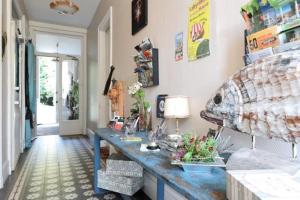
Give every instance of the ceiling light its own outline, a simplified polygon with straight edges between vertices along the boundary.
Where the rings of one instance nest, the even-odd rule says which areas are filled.
[[[72,15],[78,11],[79,11],[79,6],[78,6],[70,0],[53,0],[50,4],[50,8],[56,10],[59,14]]]

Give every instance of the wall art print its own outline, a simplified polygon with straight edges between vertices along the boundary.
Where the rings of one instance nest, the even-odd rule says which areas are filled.
[[[183,32],[179,32],[181,33],[177,33],[175,37],[175,61],[177,61],[177,62],[183,59]]]
[[[209,54],[210,56],[210,49],[209,45],[210,41],[210,0],[194,0],[192,4],[189,8],[188,31],[188,57],[189,61],[191,61],[208,56]]]
[[[158,118],[164,118],[165,102],[165,98],[169,95],[165,94],[160,94],[162,95],[158,95],[157,98],[157,106],[156,111],[157,109],[156,116]]]
[[[134,35],[137,33],[147,25],[148,21],[148,0],[133,0],[132,3],[132,35]]]

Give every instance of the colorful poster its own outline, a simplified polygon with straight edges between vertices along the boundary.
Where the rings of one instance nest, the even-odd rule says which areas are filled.
[[[194,0],[192,4],[189,8],[188,35],[188,57],[190,61],[194,60],[210,55],[210,50],[209,46],[210,40],[210,0]]]
[[[251,53],[267,48],[271,47],[275,47],[279,45],[280,44],[278,36],[278,33],[277,26],[273,26],[263,30],[247,36],[247,41],[250,53]]]
[[[176,34],[175,41],[175,61],[179,61],[183,59],[183,32]]]

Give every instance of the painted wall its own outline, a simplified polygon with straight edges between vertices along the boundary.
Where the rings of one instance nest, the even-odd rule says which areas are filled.
[[[8,39],[5,56],[3,59],[2,66],[1,90],[2,94],[2,119],[1,117],[2,125],[2,131],[1,129],[2,137],[1,151],[2,155],[2,164],[1,168],[2,172],[2,183],[4,183],[10,173],[10,166],[9,159],[10,159],[9,155],[10,151],[9,152],[10,145],[9,140],[10,128],[9,119],[8,121],[9,110],[8,101],[10,100],[8,95],[9,93],[9,87],[8,80],[9,82],[8,76],[10,63],[8,58],[10,57],[9,49],[10,42],[9,40],[10,36],[11,2],[10,0],[3,0],[2,3],[2,9],[3,13],[2,18],[2,31],[7,33]]]
[[[131,0],[125,0],[121,1],[113,0],[103,0],[100,4],[88,31],[88,127],[94,130],[97,126],[98,116],[97,101],[97,93],[102,92],[104,85],[97,85],[97,27],[111,5],[113,8],[113,63],[116,68],[115,78],[127,81],[132,80],[134,67],[132,55],[136,54],[133,47],[146,37],[150,37],[154,43],[155,47],[159,48],[160,71],[160,86],[146,89],[147,99],[152,103],[153,109],[153,118],[154,124],[158,124],[155,115],[155,102],[157,94],[182,95],[186,95],[191,97],[191,105],[192,117],[188,119],[180,121],[181,131],[195,131],[200,134],[205,134],[212,125],[200,118],[199,113],[204,107],[207,101],[213,94],[216,89],[232,74],[243,66],[243,62],[242,58],[244,51],[243,36],[244,24],[239,12],[241,6],[249,0],[211,1],[211,56],[192,62],[187,61],[187,39],[188,7],[192,1],[153,0],[149,1],[149,21],[147,27],[134,36],[131,35]],[[266,149],[287,156],[291,155],[291,147],[285,143],[281,142],[258,139],[257,144],[259,148]],[[184,32],[184,60],[180,62],[175,62],[174,57],[174,40],[175,34],[182,31]],[[233,132],[229,130],[224,130],[228,134],[233,134],[236,149],[242,146],[251,146],[250,137]],[[126,103],[126,113],[128,114],[132,101],[127,94]],[[169,120],[169,128],[171,133],[174,130],[175,120]]]
[[[182,95],[186,95],[191,97],[191,105],[192,117],[188,119],[180,121],[181,130],[186,131],[195,131],[199,134],[206,134],[209,127],[213,127],[211,124],[201,119],[199,115],[208,100],[213,94],[216,89],[232,74],[243,66],[244,41],[243,36],[244,24],[239,12],[241,5],[249,0],[235,0],[223,1],[211,0],[211,56],[192,62],[188,62],[187,57],[187,43],[188,7],[193,0],[163,0],[149,0],[149,21],[147,27],[134,36],[131,35],[131,0],[102,0],[99,6],[95,16],[88,30],[88,128],[95,129],[97,126],[97,118],[99,110],[98,111],[97,93],[101,93],[104,86],[98,84],[97,65],[97,27],[111,5],[113,8],[113,63],[116,68],[115,78],[127,81],[131,80],[133,76],[134,64],[132,56],[136,51],[132,48],[146,37],[150,37],[154,43],[155,47],[159,48],[160,71],[160,86],[146,89],[147,100],[151,102],[153,107],[153,118],[154,124],[158,124],[155,115],[155,102],[157,94]],[[283,142],[271,141],[258,138],[256,147],[278,153],[285,156],[291,156],[291,146]],[[174,57],[174,52],[175,44],[174,40],[175,34],[184,31],[184,60],[180,62],[175,62]],[[233,143],[235,144],[235,148],[251,145],[250,137],[225,129],[225,134],[234,135]],[[128,115],[132,101],[127,94],[126,103],[126,114]],[[175,120],[168,120],[170,132],[174,130]]]
[[[1,146],[0,151],[0,188],[4,187],[3,186],[3,177],[2,173],[3,165],[3,146],[2,125],[2,120],[0,120],[0,142]],[[0,81],[0,119],[2,119],[2,81]],[[3,61],[2,56],[0,58],[0,76],[2,79],[2,65]],[[3,27],[2,23],[3,19],[2,15],[0,15],[0,33],[2,33]],[[2,0],[0,0],[0,8],[1,14],[3,11],[3,4]],[[0,55],[3,55],[2,54],[2,48],[0,50]],[[1,46],[2,46],[2,39],[0,42]],[[2,35],[1,36],[2,38]]]
[[[19,117],[20,117],[18,112],[15,113],[15,115],[11,112],[13,109],[13,103],[15,103],[11,100],[15,97],[13,89],[14,86],[12,77],[14,77],[14,72],[12,67],[14,66],[14,59],[10,59],[14,54],[14,40],[16,39],[9,34],[14,34],[11,29],[12,27],[12,12],[17,13],[22,17],[24,10],[15,11],[18,6],[14,0],[14,7],[12,1],[13,0],[2,0],[0,8],[2,14],[0,18],[1,22],[0,24],[2,29],[1,33],[7,32],[8,38],[8,43],[5,56],[1,62],[2,66],[0,72],[1,79],[0,88],[1,97],[0,106],[1,113],[0,117],[1,121],[0,126],[1,127],[0,134],[0,176],[0,189],[5,182],[7,178],[11,173],[15,165],[18,160],[20,153],[23,149],[23,148],[20,142],[24,140],[21,138],[20,131],[16,131],[13,135],[13,130],[20,130],[20,123],[14,123],[10,120],[15,117],[16,122]],[[15,143],[11,146],[11,141]]]

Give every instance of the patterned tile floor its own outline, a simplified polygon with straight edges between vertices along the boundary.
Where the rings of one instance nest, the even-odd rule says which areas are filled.
[[[37,139],[29,155],[24,164],[17,181],[14,186],[13,190],[9,197],[9,200],[107,200],[112,200],[123,199],[120,195],[112,193],[99,197],[94,196],[92,181],[93,179],[93,158],[85,139],[81,137],[71,137],[45,136]],[[132,198],[135,199],[148,199],[147,197],[143,198]]]

